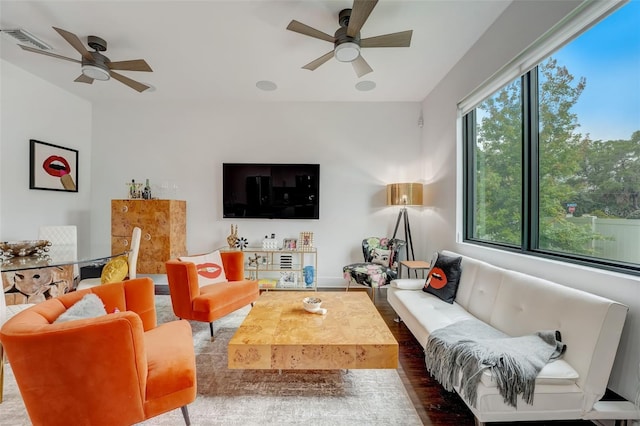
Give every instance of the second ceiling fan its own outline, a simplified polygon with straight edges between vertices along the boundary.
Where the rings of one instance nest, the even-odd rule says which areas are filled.
[[[107,51],[107,42],[102,38],[95,36],[88,36],[86,44],[95,51],[87,50],[81,40],[73,33],[59,28],[53,27],[81,56],[80,60],[19,44],[22,49],[27,51],[81,64],[81,75],[73,81],[78,82],[92,84],[94,80],[104,81],[114,78],[129,87],[139,92],[143,92],[151,87],[147,85],[139,82],[114,71],[116,70],[137,71],[152,72],[151,68],[144,59],[139,59],[113,62],[101,52]]]
[[[357,76],[361,77],[373,71],[360,52],[360,48],[387,47],[409,47],[411,42],[412,30],[405,31],[361,39],[360,31],[379,0],[355,0],[351,9],[344,9],[339,13],[338,22],[340,26],[332,36],[293,19],[289,24],[287,29],[301,34],[333,43],[334,49],[302,67],[313,71],[333,57],[342,62],[351,62]]]

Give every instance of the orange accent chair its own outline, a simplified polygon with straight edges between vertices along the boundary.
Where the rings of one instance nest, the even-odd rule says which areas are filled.
[[[192,262],[184,262],[177,259],[173,259],[166,262],[166,270],[169,288],[174,314],[181,319],[209,322],[211,337],[213,341],[213,327],[212,322],[227,315],[232,312],[249,304],[253,304],[259,295],[259,288],[257,280],[245,280],[244,275],[244,253],[240,251],[220,251],[222,262],[228,282],[199,286],[196,265]]]
[[[149,278],[140,278],[68,293],[56,298],[47,300],[17,314],[7,321],[0,331],[0,337],[31,421],[35,425],[131,425],[180,407],[186,423],[190,424],[186,405],[194,401],[196,396],[196,367],[191,327],[187,321],[173,321],[156,326],[156,314],[153,281]],[[108,315],[57,323],[53,321],[87,293],[95,293],[103,302]]]

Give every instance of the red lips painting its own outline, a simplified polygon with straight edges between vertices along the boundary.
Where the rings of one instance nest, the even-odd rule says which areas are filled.
[[[72,191],[76,189],[73,179],[70,174],[71,170],[68,161],[64,157],[52,155],[45,160],[43,164],[43,168],[48,174],[52,176],[59,177],[62,184],[65,189]]]
[[[31,164],[30,189],[41,189],[76,192],[78,191],[77,184],[78,170],[78,151],[71,149],[35,140],[31,140],[30,154]]]

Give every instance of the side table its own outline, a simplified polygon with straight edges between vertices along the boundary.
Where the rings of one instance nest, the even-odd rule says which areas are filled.
[[[409,279],[411,274],[410,273],[413,269],[417,279],[418,277],[418,270],[423,270],[423,278],[424,276],[424,271],[429,270],[430,268],[430,263],[423,261],[416,261],[404,260],[400,262],[398,274],[398,278],[402,278],[402,269],[403,267],[407,268],[408,274]]]

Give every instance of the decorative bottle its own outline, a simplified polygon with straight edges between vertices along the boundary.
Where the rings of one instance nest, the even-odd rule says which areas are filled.
[[[146,179],[145,186],[143,190],[143,195],[142,193],[143,199],[150,200],[151,198],[151,190],[149,182],[149,179]]]

